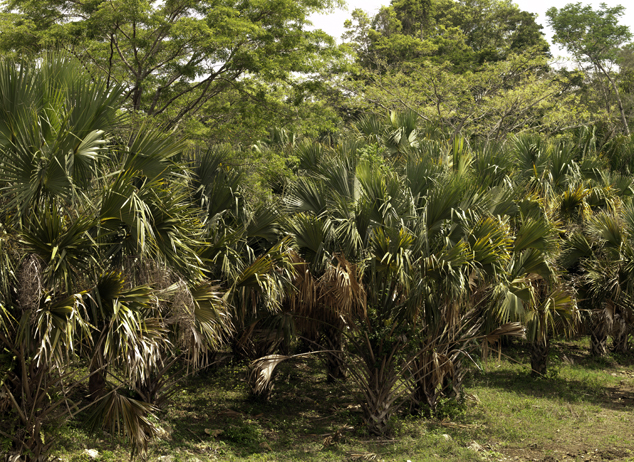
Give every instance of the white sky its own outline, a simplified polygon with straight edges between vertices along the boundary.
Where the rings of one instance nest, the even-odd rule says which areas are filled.
[[[391,0],[347,0],[347,11],[343,10],[338,10],[331,14],[327,15],[314,15],[311,19],[315,27],[323,30],[333,37],[339,39],[344,31],[343,22],[350,17],[350,14],[354,9],[359,8],[373,15],[377,12],[382,5],[389,5]],[[569,3],[575,3],[580,0],[516,0],[515,2],[521,10],[527,11],[533,13],[537,13],[536,21],[544,27],[544,31],[548,40],[550,41],[551,33],[547,26],[547,19],[545,13],[550,7],[562,8]],[[626,7],[625,13],[620,19],[620,24],[628,25],[634,34],[634,6],[628,8],[628,0],[595,0],[591,1],[585,0],[581,0],[582,5],[590,4],[597,9],[602,2],[611,7],[621,5]],[[552,46],[550,51],[555,55],[563,55],[563,52]]]

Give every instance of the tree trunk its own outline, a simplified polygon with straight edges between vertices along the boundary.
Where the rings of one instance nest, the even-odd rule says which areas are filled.
[[[621,120],[623,124],[626,136],[630,136],[630,132],[625,112],[618,88],[615,82],[611,76],[610,76],[608,71],[602,66],[600,62],[597,62],[597,65],[601,71],[602,71],[609,81],[615,93],[620,112]]]
[[[344,341],[342,330],[334,326],[326,326],[323,333],[325,347],[329,350],[334,350],[338,353],[327,353],[325,361],[327,378],[327,381],[331,383],[337,380],[345,380],[347,376],[346,371],[346,365],[343,350]]]
[[[544,376],[547,372],[548,361],[549,345],[549,339],[547,338],[544,340],[538,340],[531,343],[531,372],[533,376],[539,377]]]
[[[621,316],[617,316],[615,320],[613,328],[613,351],[620,353],[627,353],[629,350],[629,339],[631,331],[630,327],[627,321]]]
[[[396,369],[395,351],[384,351],[381,344],[378,348],[372,346],[372,342],[368,341],[364,346],[368,349],[362,353],[363,359],[364,371],[357,371],[356,377],[361,387],[364,396],[364,400],[361,404],[365,422],[369,433],[376,436],[385,436],[390,435],[393,429],[390,420],[397,407],[395,403],[397,396],[395,389],[399,375]]]
[[[593,331],[590,335],[590,342],[591,340],[590,350],[591,356],[598,357],[604,356],[608,353],[607,342],[607,335],[598,334]]]
[[[89,391],[89,395],[91,400],[95,401],[104,396],[106,387],[105,374],[105,369],[100,366],[98,361],[96,357],[93,357],[90,364]]]
[[[369,380],[374,386],[370,385],[366,391],[366,400],[362,405],[362,409],[368,432],[373,435],[378,436],[388,436],[392,431],[390,419],[395,409],[393,401],[392,390],[391,381],[387,380],[382,380],[386,371],[381,371],[378,369],[373,369]]]
[[[590,332],[590,342],[591,340],[590,352],[592,356],[597,357],[605,356],[608,352],[607,344],[608,334],[610,330],[610,319],[604,309],[600,309],[593,312],[589,320],[590,324],[589,328]]]

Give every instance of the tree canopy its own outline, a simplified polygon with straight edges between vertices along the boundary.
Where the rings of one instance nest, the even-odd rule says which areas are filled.
[[[626,44],[632,37],[629,27],[618,23],[618,18],[624,13],[624,6],[609,7],[603,2],[597,11],[588,5],[584,6],[580,3],[567,4],[564,8],[559,9],[552,7],[547,12],[549,23],[555,32],[553,39],[556,43],[563,45],[566,50],[570,52],[580,65],[589,65],[594,70],[605,78],[614,94],[619,109],[623,130],[628,136],[630,131],[623,103],[613,71],[618,62],[622,46]],[[610,111],[610,103],[606,101],[608,114]]]
[[[320,68],[335,52],[333,39],[321,31],[309,31],[307,27],[309,14],[323,11],[339,3],[334,0],[263,0],[246,2],[231,0],[170,0],[166,1],[126,0],[67,1],[9,0],[1,19],[0,47],[17,55],[35,54],[48,49],[65,49],[78,58],[96,75],[110,85],[124,85],[131,109],[152,116],[160,116],[172,126],[184,118],[200,111],[207,103],[223,93],[237,90],[249,94],[248,80],[254,76],[263,81],[285,81],[293,73],[308,73]]]
[[[456,72],[472,70],[485,63],[503,60],[511,53],[517,53],[529,49],[547,54],[549,48],[541,31],[542,27],[535,22],[535,15],[521,10],[512,1],[488,0],[468,0],[464,1],[442,0],[431,2],[423,0],[395,0],[388,6],[382,8],[374,18],[367,18],[361,10],[353,11],[353,21],[348,21],[348,27],[360,29],[357,33],[358,50],[360,62],[367,66],[376,65],[377,60],[389,64],[433,59],[436,63],[451,62]]]

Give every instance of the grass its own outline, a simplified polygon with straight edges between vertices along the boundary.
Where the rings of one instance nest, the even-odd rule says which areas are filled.
[[[350,396],[349,384],[327,384],[322,365],[314,358],[280,365],[273,396],[267,404],[249,399],[245,378],[246,365],[232,365],[207,371],[189,380],[157,416],[157,423],[162,429],[162,437],[151,444],[147,460],[172,461],[339,461],[343,460],[428,461],[579,460],[634,460],[634,355],[614,355],[598,360],[589,358],[585,342],[558,342],[552,347],[548,377],[531,378],[527,350],[521,345],[505,349],[503,359],[492,358],[482,364],[481,371],[474,367],[467,376],[464,403],[443,402],[434,419],[424,419],[403,413],[394,418],[395,435],[388,439],[377,439],[366,434],[359,407]],[[97,460],[111,461],[129,459],[125,442],[105,434],[95,435],[84,431],[80,420],[62,429],[55,453],[59,460],[72,461],[93,460],[86,450],[98,450]]]

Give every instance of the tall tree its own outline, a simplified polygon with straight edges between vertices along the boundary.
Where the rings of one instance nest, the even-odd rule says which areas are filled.
[[[617,23],[619,18],[623,15],[624,6],[609,7],[603,2],[597,11],[589,5],[584,6],[580,3],[567,4],[564,8],[559,9],[552,7],[547,12],[549,24],[555,32],[553,40],[562,45],[577,61],[580,66],[587,72],[602,75],[608,82],[607,86],[613,91],[619,110],[624,133],[629,136],[630,132],[627,119],[615,74],[615,69],[621,48],[633,37],[628,26]]]
[[[483,0],[439,0],[432,3],[425,0],[393,0],[390,6],[384,7],[371,19],[358,10],[353,13],[353,20],[347,24],[352,33],[348,36],[364,46],[356,46],[362,65],[374,67],[376,60],[391,64],[432,59],[438,63],[451,62],[456,73],[479,68],[482,64],[504,60],[511,54],[531,49],[533,53],[548,54],[549,47],[533,14],[523,11],[509,1]]]
[[[222,93],[241,87],[244,77],[255,74],[265,80],[284,79],[296,72],[310,72],[323,64],[321,59],[333,50],[334,40],[322,31],[307,31],[308,16],[338,4],[338,0],[275,0],[253,1],[219,0],[170,0],[166,1],[124,0],[78,2],[69,0],[9,0],[0,21],[0,46],[6,52],[37,54],[43,50],[53,48],[69,50],[110,85],[124,84],[132,109],[153,116],[164,116],[169,125],[175,125],[185,117],[197,113],[206,103]]]

